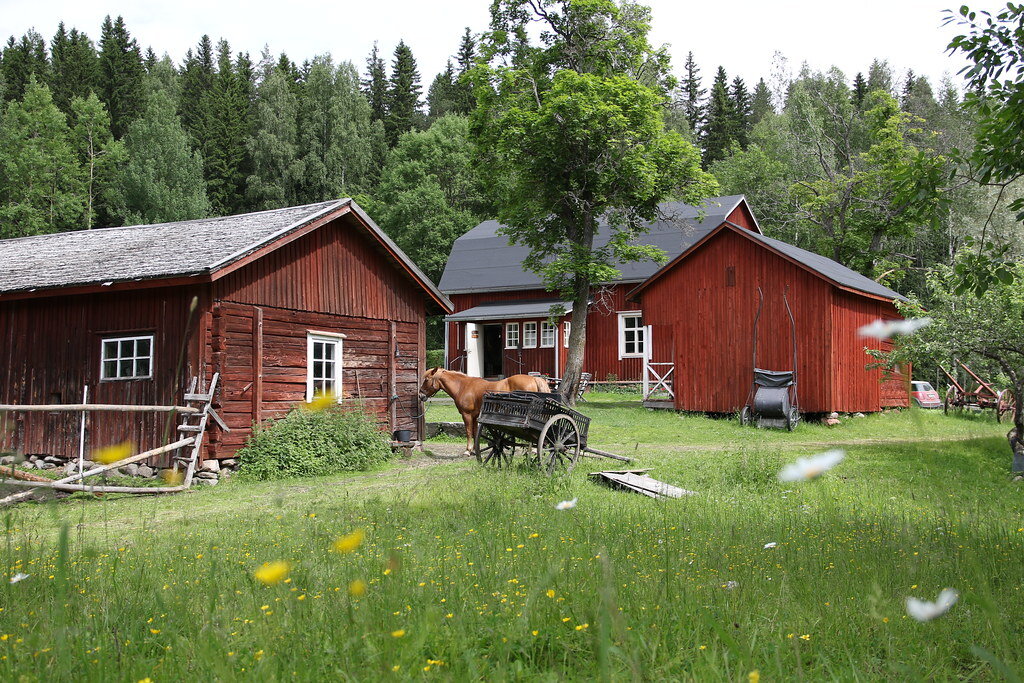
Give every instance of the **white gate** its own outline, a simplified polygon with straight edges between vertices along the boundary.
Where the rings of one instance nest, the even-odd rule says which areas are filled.
[[[644,329],[645,335],[644,339],[643,376],[643,400],[674,400],[675,396],[674,387],[674,362],[651,362],[651,356],[653,347],[652,326],[648,325]]]

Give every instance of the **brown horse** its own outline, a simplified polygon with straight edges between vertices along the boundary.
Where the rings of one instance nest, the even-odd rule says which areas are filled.
[[[419,392],[420,400],[425,400],[442,390],[451,396],[463,419],[466,428],[467,442],[466,456],[474,452],[477,421],[482,405],[484,393],[495,391],[517,391],[522,390],[549,393],[550,389],[546,380],[540,377],[522,374],[514,375],[500,381],[490,381],[437,367],[425,372]]]

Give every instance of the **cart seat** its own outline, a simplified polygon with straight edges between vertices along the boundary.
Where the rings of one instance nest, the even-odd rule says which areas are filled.
[[[795,373],[792,371],[773,371],[755,368],[754,373],[754,381],[757,386],[775,388],[788,387],[794,385],[794,377]]]

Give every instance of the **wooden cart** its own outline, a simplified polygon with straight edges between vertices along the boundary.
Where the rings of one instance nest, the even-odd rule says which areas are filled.
[[[984,381],[962,362],[957,359],[957,363],[977,384],[973,390],[968,390],[965,385],[961,385],[953,375],[940,365],[940,368],[950,381],[950,385],[947,390],[944,402],[944,411],[947,415],[951,410],[961,412],[966,408],[974,410],[992,409],[995,413],[997,421],[1001,421],[1002,416],[1013,410],[1014,402],[1012,393],[1007,390],[997,390],[990,384]]]
[[[527,462],[550,475],[559,472],[570,473],[584,450],[604,454],[587,448],[587,435],[591,419],[565,405],[558,394],[517,391],[513,392],[492,392],[485,394],[478,422],[475,447],[478,460],[485,465],[504,467],[511,464],[517,451],[524,455]]]

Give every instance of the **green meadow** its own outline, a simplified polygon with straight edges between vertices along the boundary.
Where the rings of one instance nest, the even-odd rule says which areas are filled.
[[[528,469],[490,470],[468,460],[442,461],[423,455],[395,459],[378,472],[258,484],[235,480],[169,497],[80,497],[4,510],[3,564],[9,576],[27,573],[28,579],[0,584],[0,677],[6,680],[176,680],[329,678],[342,680],[467,679],[502,680],[1011,680],[1024,665],[1024,485],[1011,481],[1004,427],[983,416],[950,416],[912,411],[850,419],[835,428],[803,423],[792,433],[744,430],[733,422],[642,410],[619,395],[594,395],[582,409],[593,417],[592,444],[632,456],[656,478],[695,492],[679,500],[653,500],[593,483],[586,473],[620,463],[584,459],[571,476],[550,479]],[[848,451],[844,462],[814,481],[781,484],[775,475],[789,461],[835,446]],[[906,597],[933,600],[946,586],[958,589],[961,598],[946,615],[922,624],[906,616]],[[366,537],[350,552],[334,552],[335,540],[359,529]],[[253,575],[265,562],[284,568],[269,586]],[[444,419],[451,406],[433,405],[430,419]],[[557,502],[574,499],[574,509],[555,510]]]

